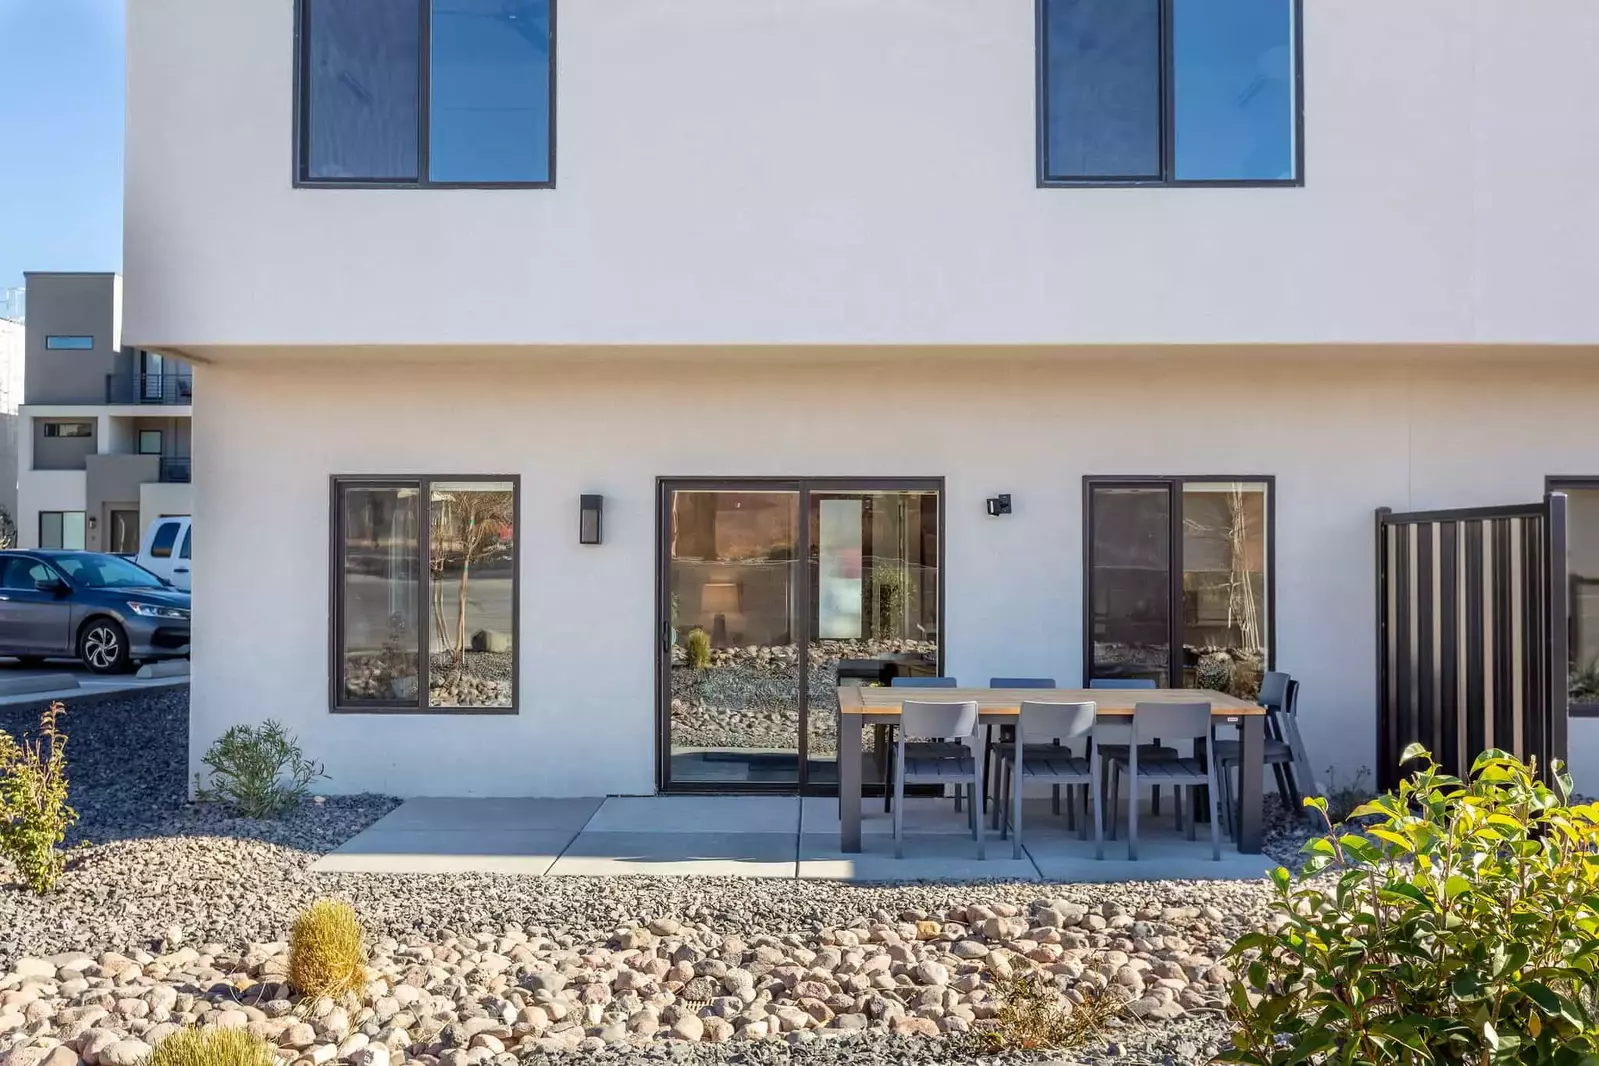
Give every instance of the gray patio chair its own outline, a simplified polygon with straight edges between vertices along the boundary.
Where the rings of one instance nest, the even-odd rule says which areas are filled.
[[[1028,783],[1050,783],[1058,794],[1062,786],[1068,787],[1073,797],[1070,806],[1075,807],[1076,786],[1085,786],[1084,794],[1093,807],[1097,859],[1103,859],[1103,816],[1099,785],[1101,761],[1090,756],[1076,757],[1064,742],[1092,735],[1096,725],[1097,704],[1089,702],[1023,701],[1011,744],[1001,749],[1001,789],[1004,799],[1001,835],[1014,826],[1013,858],[1021,859],[1024,785]],[[1078,836],[1087,838],[1088,812],[1085,806]]]
[[[1157,688],[1156,681],[1146,678],[1094,678],[1089,683],[1089,689],[1114,690],[1152,690]],[[1158,736],[1140,752],[1141,758],[1148,761],[1178,756],[1176,749],[1161,744]],[[1106,761],[1116,758],[1126,759],[1126,744],[1111,744],[1100,746],[1101,753]],[[1160,790],[1157,786],[1152,789],[1152,814],[1160,814]],[[1110,837],[1115,838],[1116,820],[1113,816]],[[1115,808],[1114,797],[1111,805]]]
[[[1144,738],[1163,736],[1195,741],[1197,752],[1201,743],[1213,751],[1213,724],[1210,704],[1206,702],[1190,703],[1138,703],[1130,726],[1119,727],[1131,732],[1127,760],[1112,760],[1112,771],[1118,778],[1124,766],[1129,777],[1128,832],[1129,860],[1137,860],[1139,783],[1170,785],[1177,791],[1174,800],[1179,827],[1183,821],[1182,788],[1204,787],[1211,828],[1213,859],[1220,861],[1220,820],[1215,760],[1202,758],[1169,758],[1151,762],[1140,759]],[[1187,819],[1187,836],[1195,840],[1195,819],[1191,813]]]
[[[1297,782],[1303,780],[1314,790],[1314,778],[1308,767],[1308,756],[1298,730],[1297,715],[1298,682],[1289,678],[1281,689],[1282,697],[1279,702],[1269,703],[1265,700],[1266,688],[1262,687],[1262,704],[1268,708],[1268,715],[1278,720],[1271,726],[1278,735],[1266,737],[1263,748],[1264,763],[1276,772],[1280,795],[1290,811],[1302,811]],[[1235,837],[1238,816],[1237,797],[1232,776],[1241,763],[1241,743],[1236,740],[1217,740],[1215,744],[1218,783],[1221,790],[1221,806],[1229,835]]]
[[[1057,687],[1055,679],[1038,677],[1011,677],[999,676],[989,678],[989,687],[995,689],[1052,689]],[[993,764],[991,760],[996,743],[993,736],[993,725],[984,728],[984,778],[988,781],[994,780],[990,772]],[[1014,726],[1005,724],[999,726],[1000,735],[997,744],[1004,745],[1012,742]],[[1055,813],[1059,814],[1059,789],[1054,793]],[[999,828],[998,804],[995,804],[994,827]],[[985,795],[985,804],[989,798]]]
[[[896,676],[890,680],[890,687],[928,689],[958,687],[958,681],[955,677],[932,676]],[[893,810],[892,781],[894,750],[892,746],[887,746],[883,775],[884,793],[884,810],[887,814]],[[921,755],[954,754],[951,745],[916,742],[912,747],[914,752]],[[879,727],[883,732],[878,742],[879,750],[884,750],[885,742],[891,737],[894,726],[890,724]],[[955,809],[958,813],[962,808],[962,795],[957,787],[954,796]]]
[[[970,784],[973,796],[982,794],[982,762],[967,744],[978,732],[979,708],[975,701],[945,703],[906,701],[902,709],[896,741],[896,754],[893,786],[894,800],[893,832],[896,858],[903,858],[904,844],[904,787],[909,783],[956,785]],[[977,842],[979,859],[985,859],[984,820],[976,803],[968,805],[968,819]],[[917,754],[915,744],[907,742],[909,737],[934,738],[940,746],[947,745],[959,754]]]

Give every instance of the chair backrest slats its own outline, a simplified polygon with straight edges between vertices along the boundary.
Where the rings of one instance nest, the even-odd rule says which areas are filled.
[[[953,688],[958,687],[957,679],[950,677],[905,676],[891,678],[891,687],[914,688]]]
[[[1073,739],[1090,734],[1096,726],[1097,703],[1088,702],[1024,701],[1019,710],[1017,743]]]
[[[1055,680],[1050,678],[1004,677],[992,677],[989,682],[989,687],[997,689],[1029,689],[1033,688],[1052,689],[1057,687]]]
[[[1111,690],[1118,689],[1122,690],[1135,689],[1154,689],[1158,687],[1154,680],[1145,678],[1094,678],[1089,683],[1089,689],[1096,689]]]
[[[1212,734],[1211,705],[1207,702],[1181,703],[1156,703],[1140,702],[1135,705],[1133,719],[1134,742],[1145,743],[1160,737],[1164,744],[1174,740],[1209,738]]]
[[[906,700],[903,705],[900,720],[899,738],[902,744],[905,737],[928,738],[968,738],[976,733],[979,721],[979,707],[975,701],[955,702],[931,702]]]

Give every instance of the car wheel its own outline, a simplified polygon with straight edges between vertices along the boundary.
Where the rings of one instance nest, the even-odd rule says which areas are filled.
[[[99,674],[116,674],[126,672],[131,666],[127,636],[123,627],[114,620],[101,618],[93,620],[84,627],[79,639],[79,656],[90,671]]]

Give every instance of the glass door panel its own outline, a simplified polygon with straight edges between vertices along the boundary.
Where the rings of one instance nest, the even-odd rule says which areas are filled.
[[[800,576],[800,493],[796,490],[668,489],[664,502],[666,623],[665,643],[668,710],[664,742],[669,753],[664,782],[669,786],[794,787],[800,782],[801,722],[800,634],[805,612]]]
[[[1182,686],[1225,691],[1245,698],[1258,694],[1261,676],[1269,659],[1267,578],[1267,485],[1259,482],[1184,482],[1181,487],[1182,525]]]
[[[1091,657],[1088,678],[1146,678],[1166,687],[1172,660],[1172,541],[1170,485],[1145,486],[1093,485],[1089,505],[1089,577]]]
[[[940,668],[939,493],[932,490],[855,491],[829,486],[808,491],[810,618],[810,662],[807,749],[807,777],[812,784],[837,784],[837,692],[840,662],[846,664],[846,682],[872,683],[873,662],[885,664],[880,676],[937,675]],[[864,749],[871,755],[874,730],[867,729]]]

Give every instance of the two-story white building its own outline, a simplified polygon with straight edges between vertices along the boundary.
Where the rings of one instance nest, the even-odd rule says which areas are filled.
[[[281,719],[327,767],[333,789],[418,794],[575,795],[685,789],[824,789],[835,777],[831,688],[837,671],[938,673],[981,685],[992,675],[1147,678],[1164,685],[1245,688],[1264,666],[1292,672],[1312,758],[1347,775],[1377,758],[1372,513],[1537,500],[1549,484],[1570,488],[1576,601],[1599,581],[1599,463],[1599,203],[1591,177],[1599,165],[1599,7],[1584,0],[1345,0],[140,0],[129,9],[125,338],[193,362],[206,402],[195,414],[196,612],[191,759],[230,723]],[[1599,656],[1599,607],[1589,601],[1570,634],[1578,673]],[[1572,755],[1594,783],[1599,756],[1577,720]]]

